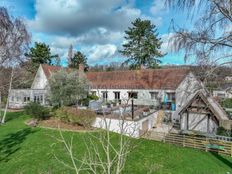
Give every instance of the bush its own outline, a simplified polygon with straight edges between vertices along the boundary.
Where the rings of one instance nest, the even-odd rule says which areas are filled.
[[[232,108],[232,99],[228,99],[230,98],[223,100],[221,103],[223,107],[228,108]]]
[[[96,117],[96,113],[90,110],[84,109],[78,109],[71,107],[63,107],[61,108],[56,110],[54,115],[62,121],[69,123],[76,124],[80,125],[84,127],[91,127],[92,123],[95,121]]]
[[[85,106],[88,106],[90,101],[93,100],[97,100],[100,98],[98,96],[94,95],[88,95],[87,97],[81,100],[80,101],[81,104]]]
[[[217,135],[226,136],[232,137],[232,133],[231,130],[227,130],[222,127],[218,127],[217,131]]]
[[[43,120],[48,118],[50,116],[49,113],[49,109],[37,103],[32,102],[30,103],[24,107],[25,111],[26,114],[30,115],[34,118],[39,120]]]

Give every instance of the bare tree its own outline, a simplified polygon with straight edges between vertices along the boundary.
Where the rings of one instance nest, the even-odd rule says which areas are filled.
[[[98,173],[105,174],[118,174],[122,173],[126,163],[127,158],[129,154],[136,146],[133,139],[130,137],[134,136],[134,132],[137,125],[129,123],[126,120],[125,107],[122,111],[120,115],[117,115],[119,122],[119,129],[117,134],[111,132],[111,127],[113,123],[111,123],[111,118],[107,117],[106,113],[103,107],[103,115],[101,119],[102,120],[100,124],[102,129],[100,129],[95,132],[89,133],[85,136],[83,141],[85,145],[86,150],[85,151],[84,156],[75,155],[75,150],[73,147],[73,135],[70,140],[65,139],[62,132],[60,130],[60,138],[56,138],[59,142],[63,143],[68,156],[69,156],[71,163],[60,159],[60,158],[55,155],[55,157],[61,164],[74,171],[78,174],[82,171],[89,173],[98,174]],[[125,105],[128,106],[128,103]]]
[[[18,18],[14,18],[9,15],[7,9],[3,7],[0,7],[0,60],[0,66],[3,67],[9,67],[12,69],[8,85],[8,95],[6,104],[7,103],[8,105],[9,93],[11,90],[14,72],[14,70],[13,70],[17,65],[25,60],[25,58],[23,54],[28,47],[28,46],[30,42],[30,36],[27,31],[26,27],[22,20]],[[4,116],[2,120],[0,121],[3,123],[5,122],[5,118],[8,106],[6,105],[4,112]],[[1,71],[4,69],[2,68],[0,70]]]
[[[181,0],[166,0],[166,5],[171,8],[182,11],[185,10],[188,15],[188,19],[194,23],[194,26],[192,30],[190,29],[178,27],[172,22],[171,29],[174,34],[170,41],[175,52],[176,51],[185,50],[185,62],[191,58],[195,58],[197,64],[201,66],[204,70],[205,74],[205,80],[215,74],[212,73],[219,67],[227,65],[232,63],[232,0],[187,0],[189,1]]]

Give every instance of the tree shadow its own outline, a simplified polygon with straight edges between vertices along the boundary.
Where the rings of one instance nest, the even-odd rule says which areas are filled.
[[[226,165],[232,169],[232,162],[229,160],[220,155],[216,152],[210,152],[214,157]]]
[[[25,140],[28,135],[36,132],[36,130],[32,130],[32,128],[24,128],[24,129],[17,131],[17,132],[6,135],[5,138],[0,141],[0,161],[4,161],[5,162],[9,161],[11,155],[20,149],[20,144]]]
[[[17,112],[8,112],[6,116],[6,120],[4,121],[8,122],[12,120],[16,119],[23,116],[23,112],[21,111]]]

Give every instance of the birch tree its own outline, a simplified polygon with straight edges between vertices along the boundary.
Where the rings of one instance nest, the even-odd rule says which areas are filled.
[[[174,51],[184,50],[184,55],[185,61],[187,61],[194,58],[196,60],[196,64],[201,66],[204,73],[202,77],[206,83],[208,78],[212,79],[213,77],[215,80],[215,72],[219,67],[228,66],[232,64],[232,0],[187,0],[189,1],[181,0],[166,0],[166,5],[170,8],[174,9],[178,11],[184,11],[188,20],[193,22],[193,27],[186,28],[182,27],[178,27],[175,25],[175,21],[172,22],[171,27],[172,36],[170,40],[170,44]]]
[[[6,8],[2,7],[0,7],[0,66],[3,67],[7,67],[11,68],[11,73],[8,85],[8,95],[6,105],[4,111],[3,118],[1,119],[1,123],[5,123],[6,114],[8,107],[9,97],[9,93],[11,90],[14,73],[14,69],[17,65],[25,60],[24,53],[27,49],[30,42],[30,36],[23,21],[20,19],[11,17]],[[2,71],[2,67],[1,69],[0,71]]]
[[[102,120],[100,124],[102,129],[95,132],[87,133],[83,141],[85,144],[85,148],[84,155],[78,155],[73,145],[74,143],[74,138],[72,135],[70,139],[65,138],[60,130],[60,137],[55,139],[64,145],[65,153],[69,158],[70,163],[66,160],[63,160],[54,154],[58,162],[62,165],[72,170],[77,174],[84,172],[84,173],[99,174],[122,174],[125,166],[128,156],[137,146],[132,138],[135,134],[135,130],[138,125],[126,121],[126,118],[128,115],[125,108],[129,106],[129,100],[127,100],[125,106],[121,111],[119,115],[114,115],[120,120],[118,123],[119,129],[117,134],[110,131],[113,123],[111,123],[112,120],[107,117],[104,107],[102,107],[103,111]]]

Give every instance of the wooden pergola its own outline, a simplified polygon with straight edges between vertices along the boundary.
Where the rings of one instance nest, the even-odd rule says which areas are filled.
[[[210,122],[210,118],[218,125],[221,118],[219,114],[216,110],[217,109],[213,107],[211,102],[208,99],[208,98],[203,92],[199,91],[194,95],[188,103],[186,103],[179,112],[180,118],[180,122],[181,122],[183,118],[183,114],[187,113],[186,114],[186,123],[187,121],[186,129],[189,130],[189,114],[192,113],[196,114],[205,115],[202,119],[197,122],[192,129],[196,128],[198,125],[206,119],[207,119],[207,131],[209,134]]]

